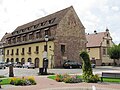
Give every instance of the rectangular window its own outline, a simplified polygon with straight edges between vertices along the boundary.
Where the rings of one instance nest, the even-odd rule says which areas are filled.
[[[40,51],[39,50],[39,46],[36,46],[36,52]]]
[[[15,37],[12,39],[13,43],[16,43],[16,38]]]
[[[9,55],[9,50],[7,50],[7,55]]]
[[[20,54],[19,53],[19,49],[16,50],[16,55]]]
[[[65,45],[61,45],[61,54],[64,55],[65,53]]]
[[[29,35],[29,40],[30,40],[34,39],[34,35],[35,34],[31,33]]]
[[[17,38],[17,42],[21,42],[21,37],[19,35]]]
[[[44,51],[47,51],[47,45],[44,45]]]
[[[31,54],[31,47],[29,47],[28,50],[28,54]]]
[[[12,48],[11,56],[12,54],[13,56],[14,51]]]
[[[22,48],[22,52],[21,55],[24,55],[24,48]]]
[[[45,35],[51,36],[51,33],[49,28],[46,28],[45,31]]]
[[[103,48],[103,55],[106,55],[106,50],[107,49]]]
[[[36,50],[35,53],[38,54],[39,52],[39,46],[36,46]]]
[[[23,41],[27,41],[27,35],[23,35]]]
[[[111,44],[109,42],[109,40],[106,41],[107,45]]]
[[[41,32],[42,31],[37,31],[36,34],[36,39],[38,39],[42,37]]]

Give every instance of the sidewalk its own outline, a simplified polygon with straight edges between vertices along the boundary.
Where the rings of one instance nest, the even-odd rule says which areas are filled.
[[[1,90],[92,90],[92,86],[95,86],[96,88],[96,90],[120,90],[120,84],[105,83],[84,83],[86,82],[72,84],[61,82],[56,82],[55,80],[49,79],[48,80],[47,76],[36,76],[35,79],[37,83],[37,85],[27,86],[9,86],[11,85],[6,86],[2,86],[3,89],[0,89]]]

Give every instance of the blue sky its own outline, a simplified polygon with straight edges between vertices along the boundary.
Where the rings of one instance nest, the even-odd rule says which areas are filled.
[[[108,28],[110,32],[114,42],[117,44],[120,43],[120,37],[119,33],[120,25],[120,0],[0,0],[0,40],[6,32],[11,32],[15,30],[17,26],[23,25],[24,24],[42,17],[60,10],[70,6],[72,5],[74,8],[81,21],[85,27],[86,28],[85,32],[88,33],[93,33],[95,29],[98,32],[102,32],[106,30],[106,28]]]

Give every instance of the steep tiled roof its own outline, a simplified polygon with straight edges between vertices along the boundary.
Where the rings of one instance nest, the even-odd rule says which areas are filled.
[[[12,35],[10,34],[12,33],[4,33],[6,34],[2,37],[1,42],[4,42],[2,43],[6,42],[6,38]]]
[[[45,24],[44,27],[46,27],[51,24],[49,24],[49,20],[51,20],[55,19],[53,23],[50,25],[55,24],[58,24],[62,18],[66,13],[69,9],[70,11],[70,8],[74,8],[72,6],[67,8],[54,13],[41,18],[26,24],[22,25],[23,26],[18,26],[15,30],[15,31],[19,31],[19,30],[27,28],[31,26],[32,26],[43,23]],[[41,28],[41,26],[40,24],[37,28],[37,29]]]
[[[86,36],[87,40],[88,44],[87,42],[87,47],[94,47],[101,46],[101,41],[102,43],[104,36],[108,33],[106,32],[101,32],[99,33],[91,34],[87,34]]]

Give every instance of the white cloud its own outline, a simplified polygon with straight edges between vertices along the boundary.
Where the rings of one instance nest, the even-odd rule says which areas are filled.
[[[114,11],[119,11],[119,7],[115,6],[114,5],[111,9]]]

